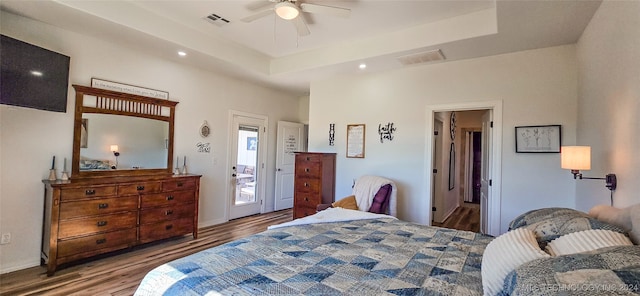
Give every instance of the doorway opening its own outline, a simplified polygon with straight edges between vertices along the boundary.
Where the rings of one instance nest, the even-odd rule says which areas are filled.
[[[487,219],[489,199],[491,152],[491,125],[492,109],[477,109],[475,110],[455,110],[434,112],[433,123],[434,132],[433,137],[433,149],[432,162],[433,166],[432,205],[432,225],[437,226],[477,232],[488,233],[487,226]]]

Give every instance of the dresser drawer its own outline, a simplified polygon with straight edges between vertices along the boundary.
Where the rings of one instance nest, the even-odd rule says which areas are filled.
[[[141,198],[141,208],[145,208],[161,206],[165,206],[182,205],[188,203],[193,203],[195,199],[195,191],[177,191],[175,192],[170,192],[159,194],[153,194],[143,195]]]
[[[72,255],[76,255],[80,253],[89,252],[105,248],[112,248],[120,246],[124,248],[135,244],[137,235],[136,234],[136,228],[123,230],[93,235],[85,237],[67,240],[62,240],[58,242],[58,257],[63,257]]]
[[[312,178],[320,178],[321,174],[321,164],[319,163],[314,163],[310,162],[308,163],[296,163],[295,169],[295,173],[297,177]]]
[[[60,204],[60,219],[62,220],[77,217],[100,215],[128,211],[133,211],[137,209],[138,203],[138,196],[130,196],[128,197],[109,198],[99,199],[78,201],[64,202]]]
[[[180,219],[160,222],[159,223],[140,225],[140,241],[143,243],[152,241],[186,234],[194,232],[194,218],[184,218]]]
[[[180,190],[186,190],[195,189],[196,185],[196,181],[193,179],[178,179],[176,180],[166,181],[162,183],[162,191],[164,192]]]
[[[295,192],[301,192],[316,193],[320,192],[320,183],[317,179],[303,178],[299,178],[295,180],[294,187]]]
[[[296,163],[302,163],[300,164],[309,163],[321,163],[323,158],[323,154],[309,154],[303,153],[301,154],[297,154],[295,159]]]
[[[107,232],[122,229],[136,227],[137,221],[137,211],[136,211],[108,215],[94,216],[80,219],[64,220],[60,221],[58,238],[61,239],[82,235],[88,235],[103,232]]]
[[[321,196],[317,193],[314,194],[297,192],[294,196],[294,203],[296,207],[300,206],[303,207],[307,207],[314,208],[315,209],[317,205],[321,203]]]
[[[144,193],[155,193],[161,191],[162,183],[160,182],[139,182],[141,183],[127,184],[119,185],[118,194],[122,196],[125,195],[134,195]]]
[[[316,208],[302,207],[296,207],[294,211],[294,215],[293,218],[295,219],[304,217],[315,214],[316,212]]]
[[[115,184],[111,186],[91,186],[79,188],[75,188],[65,189],[61,190],[61,200],[65,201],[89,198],[100,197],[104,197],[115,196],[117,192]]]
[[[183,205],[178,205],[166,207],[162,207],[146,209],[141,210],[140,215],[140,224],[147,224],[176,219],[189,218],[193,218],[195,212],[193,203]]]

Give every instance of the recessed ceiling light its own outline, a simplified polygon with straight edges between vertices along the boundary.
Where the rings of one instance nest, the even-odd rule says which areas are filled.
[[[359,69],[364,69],[368,66],[364,63],[361,63],[359,66]]]
[[[34,76],[39,76],[37,77],[43,76],[43,73],[41,71],[33,70],[30,73]]]
[[[178,55],[182,57],[186,56],[188,54],[186,52],[182,51],[178,51]]]

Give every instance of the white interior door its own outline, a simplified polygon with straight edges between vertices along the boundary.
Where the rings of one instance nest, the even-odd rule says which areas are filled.
[[[443,167],[442,160],[442,138],[443,122],[439,120],[435,119],[434,122],[433,153],[432,181],[434,185],[432,187],[432,199],[431,203],[432,207],[432,213],[431,218],[432,222],[441,220],[438,218],[436,221],[436,216],[440,217],[440,213],[438,211],[439,208],[442,209],[442,197],[443,193],[442,186],[443,179],[442,178]]]
[[[491,161],[490,157],[492,154],[492,145],[491,110],[487,110],[482,117],[482,129],[481,152],[482,157],[481,162],[481,181],[480,204],[480,233],[488,233],[488,229],[487,218],[489,201],[491,192],[490,188],[491,184]]]
[[[305,129],[303,124],[283,121],[278,121],[277,142],[276,167],[275,201],[274,210],[293,208],[294,180],[295,156],[294,152],[304,151],[305,147],[304,143],[305,133]]]
[[[263,198],[265,174],[264,173],[264,161],[266,153],[266,133],[267,119],[258,115],[241,114],[232,112],[231,125],[230,154],[229,164],[230,168],[229,177],[228,196],[231,201],[229,211],[229,219],[233,219],[248,216],[262,212],[263,208]]]

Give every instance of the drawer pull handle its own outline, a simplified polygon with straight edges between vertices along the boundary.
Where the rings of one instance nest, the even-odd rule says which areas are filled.
[[[310,169],[309,168],[305,168],[305,172],[308,172],[306,173],[310,172]]]
[[[304,185],[305,187],[309,187],[309,183],[305,182]]]
[[[91,189],[90,190],[86,190],[85,193],[85,195],[94,195],[96,193],[95,190]]]
[[[310,198],[306,197],[303,199],[308,202],[310,200],[308,199]]]
[[[104,209],[108,208],[108,203],[102,203],[98,204],[98,209]]]
[[[165,198],[167,199],[165,200],[170,201],[174,199],[174,196],[170,195]]]
[[[141,191],[145,189],[145,186],[140,185],[136,187],[138,191]]]
[[[306,160],[309,161],[310,161],[310,157],[306,157]]]
[[[98,221],[97,224],[98,227],[101,227],[106,226],[108,222],[106,221]]]
[[[183,183],[182,182],[178,182],[177,185],[177,187],[182,187],[183,185]]]
[[[106,243],[107,239],[106,241],[106,238],[104,238],[96,240],[96,243],[97,245]]]
[[[166,212],[165,210],[165,215],[172,215],[173,214],[173,210],[167,210]]]
[[[167,230],[171,230],[173,227],[173,225],[166,225],[165,228]]]

